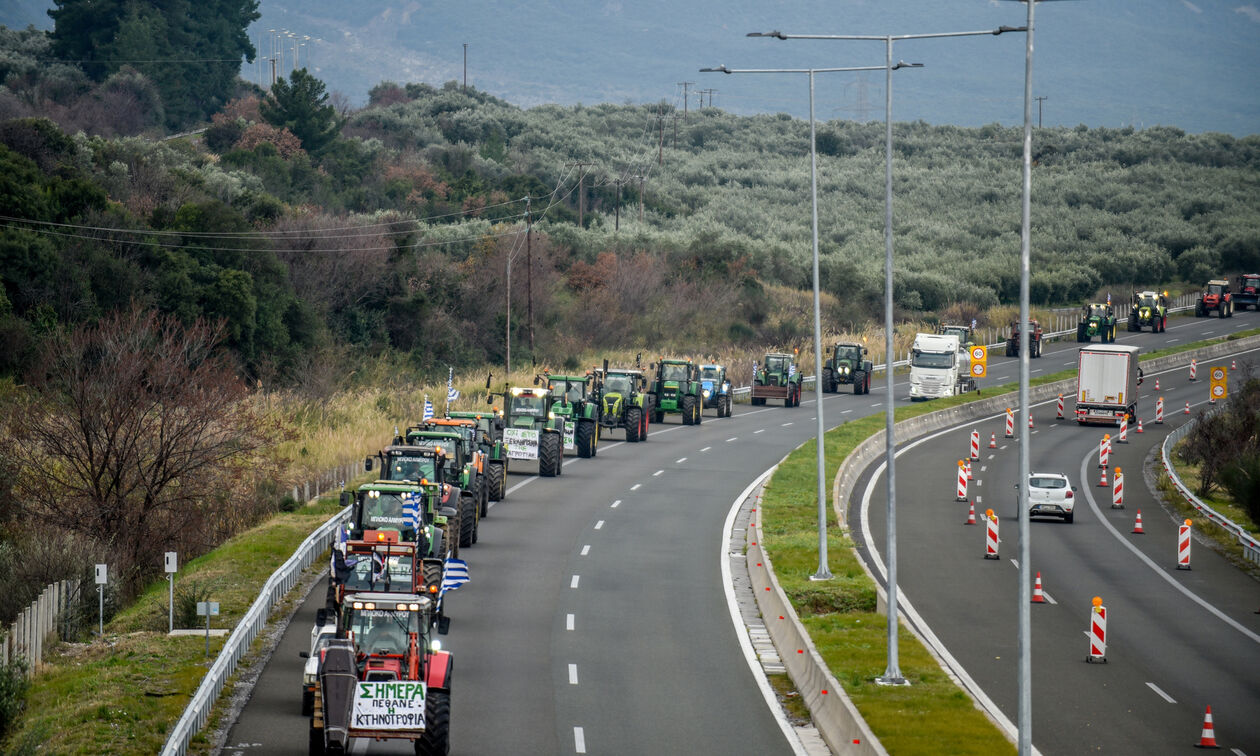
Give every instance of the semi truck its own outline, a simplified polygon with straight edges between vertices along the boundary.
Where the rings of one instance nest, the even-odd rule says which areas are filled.
[[[1135,346],[1107,344],[1080,348],[1078,360],[1078,385],[1076,395],[1075,417],[1079,424],[1100,424],[1119,425],[1125,416],[1135,416],[1138,388],[1142,382],[1142,372],[1138,363],[1139,348]]]
[[[970,373],[970,357],[968,352],[962,348],[957,334],[938,334],[918,333],[913,343],[910,360],[910,400],[919,400],[946,397],[975,390],[975,382]]]

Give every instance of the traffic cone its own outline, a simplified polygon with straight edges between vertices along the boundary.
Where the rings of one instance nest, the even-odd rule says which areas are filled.
[[[1137,424],[1136,433],[1140,434],[1144,433],[1142,421],[1139,416]]]
[[[967,525],[975,525],[977,524],[974,506],[974,502],[969,502],[969,511],[968,518],[964,524]]]
[[[1237,369],[1236,360],[1232,360],[1231,363],[1231,370],[1235,370]]]
[[[988,448],[993,449],[997,448],[996,437],[996,433],[991,433],[991,437]]]
[[[971,460],[967,460],[965,466],[967,480],[969,481],[973,479]]]
[[[1208,705],[1205,712],[1200,741],[1194,745],[1199,748],[1205,748],[1218,749],[1214,734],[1214,728],[1210,705]]]
[[[1033,417],[1030,412],[1028,416],[1028,426],[1031,430],[1034,426],[1034,424]]]
[[[1046,603],[1043,592],[1041,575],[1039,571],[1036,574],[1032,598],[1032,603]]]
[[[1155,390],[1158,391],[1160,390],[1160,385],[1158,377],[1157,377],[1155,381]]]
[[[1105,467],[1100,470],[1100,480],[1097,487],[1109,487],[1107,475],[1107,470]]]
[[[1190,413],[1190,406],[1188,400],[1185,404],[1185,408],[1183,414],[1189,415]]]
[[[1134,528],[1131,532],[1134,534],[1144,534],[1141,511],[1140,508],[1137,512],[1136,517]]]

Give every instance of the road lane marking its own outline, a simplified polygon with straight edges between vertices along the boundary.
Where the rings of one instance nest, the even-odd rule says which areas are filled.
[[[793,422],[789,421],[790,422],[783,423],[782,422],[781,427],[785,427],[789,426],[793,424]]]
[[[579,754],[584,754],[586,751],[583,728],[581,727],[574,727],[575,752]]]
[[[641,486],[641,484],[637,483],[636,483],[628,490],[633,491],[638,490]]]
[[[757,434],[764,432],[765,429],[761,429],[754,431],[754,435]]]
[[[610,508],[616,508],[620,505],[621,501],[622,500],[618,499],[613,502],[610,506]]]
[[[1176,704],[1176,701],[1152,682],[1146,682],[1146,685],[1153,691],[1167,702],[1171,704]]]
[[[600,520],[595,524],[594,529],[596,530],[600,530],[603,526],[605,521],[604,520]]]
[[[653,473],[653,477],[657,477],[663,474],[664,470],[662,469]]]
[[[568,666],[568,677],[570,685],[578,685],[578,677],[577,664],[571,663]]]
[[[1013,558],[1012,557],[1009,561],[1014,565],[1016,569],[1019,569],[1019,564],[1017,560]]]
[[[1049,603],[1053,605],[1057,605],[1057,601],[1052,598],[1051,595],[1043,590],[1042,594],[1045,600]]]
[[[687,457],[682,457],[682,458],[677,459],[675,464],[681,464],[687,460]]]
[[[711,446],[707,446],[699,450],[701,452],[706,452],[712,448]]]
[[[584,545],[580,553],[581,556],[588,556],[591,546],[588,544]]]
[[[848,414],[854,411],[852,409],[848,409],[846,410],[842,410],[840,414]]]
[[[578,588],[580,579],[580,575],[573,575],[571,579],[570,588],[574,589]]]
[[[726,442],[731,442],[735,440],[737,440],[738,437],[732,437],[727,439],[726,438]]]
[[[575,615],[571,613],[566,615],[566,631],[573,631],[575,628]]]
[[[986,471],[987,467],[987,465],[982,465],[980,468],[980,472],[982,473]]]

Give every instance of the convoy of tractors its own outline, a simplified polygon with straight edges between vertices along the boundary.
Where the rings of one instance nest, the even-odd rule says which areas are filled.
[[[539,373],[531,386],[509,386],[493,393],[487,376],[487,410],[452,412],[411,425],[363,463],[378,478],[340,496],[351,515],[332,552],[325,606],[317,614],[302,680],[301,713],[310,718],[309,753],[347,753],[354,738],[408,740],[416,754],[448,754],[453,660],[437,637],[449,631],[443,598],[470,578],[461,552],[477,544],[481,522],[508,493],[508,472],[560,476],[566,452],[582,458],[595,458],[601,438],[613,432],[632,443],[648,441],[650,426],[676,414],[683,425],[699,425],[707,409],[720,418],[730,418],[735,392],[726,366],[664,356],[644,367],[640,356],[633,367],[597,367],[583,373]],[[944,324],[936,334],[917,334],[910,361],[911,398],[924,400],[974,389],[972,328]],[[788,408],[800,406],[803,377],[793,353],[769,352],[754,367],[748,397],[754,406],[773,400]],[[850,385],[854,394],[868,394],[874,367],[864,344],[839,341],[825,353],[817,390],[828,394]],[[1247,275],[1210,281],[1197,300],[1195,316],[1231,317],[1235,308],[1260,307],[1260,275]],[[1139,291],[1132,295],[1126,330],[1165,332],[1169,310],[1167,292]],[[1076,330],[1077,342],[1115,342],[1118,314],[1109,301],[1084,305]],[[1041,357],[1043,332],[1037,320],[1011,322],[1005,356],[1019,356],[1021,326],[1027,326],[1029,357]],[[1111,355],[1135,347],[1084,347]]]

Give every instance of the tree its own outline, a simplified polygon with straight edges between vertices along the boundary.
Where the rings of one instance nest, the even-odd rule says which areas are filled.
[[[260,105],[260,114],[265,121],[278,128],[284,128],[296,135],[301,141],[303,149],[313,154],[317,154],[331,143],[337,136],[342,124],[329,100],[324,83],[302,68],[294,72],[290,81],[280,78]]]
[[[185,329],[176,319],[134,306],[92,325],[81,326],[62,339],[48,339],[25,390],[8,417],[8,433],[4,434],[5,456],[18,462],[12,483],[13,498],[27,528],[67,531],[108,549],[116,561],[113,566],[132,590],[157,569],[161,552],[173,547],[196,554],[231,532],[223,523],[239,523],[244,491],[260,451],[275,440],[273,426],[246,400],[248,392],[218,348],[224,326],[198,320]]]

